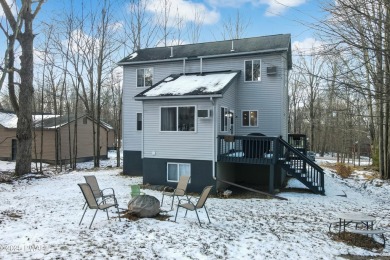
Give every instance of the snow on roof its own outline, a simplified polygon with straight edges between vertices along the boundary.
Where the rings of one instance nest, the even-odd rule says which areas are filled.
[[[17,123],[18,119],[16,115],[16,114],[9,112],[1,112],[0,110],[0,125],[1,125],[6,128],[15,128],[17,127]]]
[[[0,110],[0,125],[1,125],[6,128],[14,129],[18,127],[17,126],[18,119],[16,114],[11,112],[1,112]],[[37,123],[42,120],[42,115],[33,115],[33,122],[36,123]],[[56,117],[59,115],[48,114],[47,115],[43,115],[43,120]]]
[[[135,52],[133,53],[130,55],[129,55],[128,59],[130,60],[135,58],[139,55],[137,54],[139,53]]]
[[[213,94],[218,92],[222,90],[239,72],[230,72],[226,73],[218,73],[198,75],[181,75],[175,78],[171,76],[167,78],[155,86],[143,93],[143,96],[151,97],[160,96],[174,96],[194,94]]]
[[[63,126],[74,120],[74,117],[68,118],[67,116],[63,116],[51,114],[47,114],[41,115],[37,114],[32,116],[33,118],[33,126],[37,128],[42,127],[46,129],[55,129]],[[4,112],[0,111],[0,125],[6,128],[13,129],[17,129],[17,123],[18,119],[16,114],[12,112]],[[102,127],[111,130],[115,129],[111,125],[104,121],[100,121]]]
[[[114,129],[109,123],[102,121],[100,121],[101,125],[107,129],[112,130]]]

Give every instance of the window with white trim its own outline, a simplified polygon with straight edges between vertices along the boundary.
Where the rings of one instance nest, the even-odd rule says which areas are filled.
[[[153,69],[151,68],[141,68],[143,69],[138,69],[136,70],[137,78],[137,87],[147,87],[152,86],[153,74]]]
[[[253,127],[257,127],[258,123],[258,112],[255,110],[246,110],[242,111],[242,126]]]
[[[245,61],[245,81],[260,81],[261,79],[261,60],[257,59],[259,60],[251,60]]]
[[[228,131],[228,115],[227,117],[229,110],[228,112],[228,108],[224,107],[221,107],[220,110],[221,114],[220,112],[220,130],[221,132],[225,132]]]
[[[136,115],[137,125],[136,123],[137,127],[137,130],[140,131],[142,130],[142,113],[137,113]]]
[[[191,164],[187,163],[174,163],[168,162],[167,165],[167,181],[170,182],[178,182],[181,176],[191,176]]]
[[[180,106],[176,107],[161,107],[160,118],[161,118],[160,123],[161,121],[160,127],[161,131],[195,131],[195,106]]]

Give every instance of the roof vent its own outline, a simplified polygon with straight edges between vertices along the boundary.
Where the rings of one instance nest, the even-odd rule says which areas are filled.
[[[236,51],[234,49],[234,40],[232,40],[232,44],[231,51],[232,52]]]
[[[173,55],[173,47],[171,45],[170,49],[171,47],[171,54],[170,56],[172,59]]]

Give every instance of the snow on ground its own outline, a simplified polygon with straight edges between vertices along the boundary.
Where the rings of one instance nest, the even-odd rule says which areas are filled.
[[[114,187],[121,208],[125,209],[130,198],[130,184],[142,183],[142,177],[129,177],[120,175],[121,169],[112,168],[97,170],[81,170],[55,175],[49,178],[16,181],[12,184],[0,184],[1,203],[0,208],[0,259],[143,259],[336,259],[343,255],[380,256],[390,256],[389,244],[383,251],[377,252],[351,246],[332,240],[328,234],[328,221],[336,218],[337,214],[349,212],[361,212],[375,216],[379,227],[390,230],[390,210],[388,206],[390,186],[386,181],[380,185],[357,179],[343,180],[327,169],[325,178],[327,196],[304,193],[284,192],[278,195],[289,199],[285,201],[274,199],[232,199],[210,198],[206,203],[212,223],[208,223],[204,210],[200,210],[201,228],[198,224],[195,213],[190,211],[185,219],[183,210],[179,211],[177,223],[173,222],[176,209],[167,213],[171,216],[167,221],[152,219],[142,219],[135,221],[111,219],[108,221],[104,212],[98,212],[91,230],[87,228],[93,216],[93,210],[88,210],[81,226],[78,225],[83,212],[84,200],[77,183],[84,182],[83,175],[95,174],[101,187]],[[161,200],[161,192],[146,189],[142,191]],[[162,210],[170,210],[169,200],[165,200]],[[347,197],[337,196],[345,193]],[[114,212],[110,212],[110,216],[115,216]]]

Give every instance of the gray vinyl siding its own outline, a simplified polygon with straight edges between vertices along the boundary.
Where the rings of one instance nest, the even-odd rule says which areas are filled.
[[[242,72],[224,94],[222,99],[216,99],[215,114],[216,134],[227,134],[227,132],[220,133],[220,107],[224,106],[235,111],[235,135],[245,135],[255,132],[260,132],[269,136],[287,135],[287,113],[288,109],[287,92],[287,66],[285,53],[272,53],[247,56],[203,59],[202,72],[210,72],[232,70],[238,70]],[[212,160],[212,125],[213,119],[197,119],[197,133],[187,132],[160,132],[160,105],[196,105],[198,109],[204,106],[212,110],[212,105],[209,99],[188,99],[144,101],[144,108],[141,101],[135,101],[134,96],[146,88],[136,88],[136,68],[153,68],[153,84],[173,74],[183,73],[183,61],[175,61],[173,62],[166,62],[124,66],[124,83],[123,124],[124,128],[123,135],[124,150],[137,151],[142,151],[142,131],[136,131],[136,113],[143,113],[143,145],[143,158],[170,158],[202,160]],[[245,73],[244,68],[244,60],[261,59],[261,82],[244,82]],[[258,110],[258,127],[242,127],[242,110]],[[194,73],[200,71],[200,59],[185,61],[185,73]],[[269,77],[266,72],[269,66],[277,66],[277,74]],[[151,156],[153,150],[156,155]]]
[[[235,79],[231,84],[227,90],[223,95],[223,98],[217,100],[216,105],[217,103],[216,110],[217,122],[216,120],[217,133],[220,135],[225,135],[230,134],[230,131],[221,131],[221,107],[225,107],[226,108],[230,111],[230,110],[234,110],[235,116],[237,115],[236,106],[237,106],[236,101],[237,87],[238,79]],[[234,122],[234,131],[235,131],[237,123],[235,117]]]
[[[212,126],[213,122],[212,118],[206,119],[196,118],[196,132],[189,131],[165,132],[160,131],[160,108],[166,106],[189,106],[194,105],[196,110],[201,109],[212,109],[212,102],[208,99],[178,99],[176,100],[152,100],[144,101],[144,133],[143,158],[185,159],[192,160],[212,160],[212,144],[213,138]]]
[[[145,90],[147,87],[136,87],[136,70],[140,68],[153,68],[153,84],[165,78],[171,74],[182,73],[183,69],[183,62],[177,61],[178,62],[163,63],[147,64],[128,66],[124,66],[123,81],[123,125],[124,129],[123,134],[123,144],[124,150],[131,151],[142,151],[142,131],[136,131],[136,113],[143,113],[142,102],[134,100],[134,96]]]
[[[282,64],[281,53],[276,54],[260,55],[255,55],[242,57],[211,59],[203,60],[203,71],[210,71],[233,70],[242,70],[237,82],[238,84],[237,89],[235,114],[236,114],[235,122],[236,126],[235,135],[246,135],[255,132],[260,132],[269,136],[278,136],[284,133],[282,122],[283,121],[283,105],[285,97],[283,97],[282,91],[284,84],[284,73],[282,73],[285,69],[286,64]],[[244,82],[245,75],[244,66],[244,60],[261,59],[261,81],[255,82]],[[242,110],[258,110],[258,127],[242,127]],[[266,69],[271,66],[276,66],[278,71],[277,75],[267,76]]]

